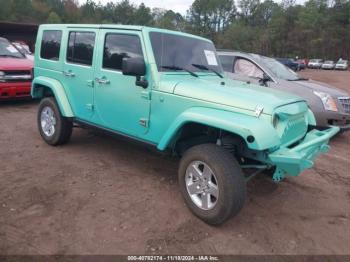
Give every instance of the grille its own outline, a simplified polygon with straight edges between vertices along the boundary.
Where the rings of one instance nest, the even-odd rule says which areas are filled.
[[[350,113],[350,97],[339,97],[338,99],[340,103],[342,106],[342,107],[346,113]]]
[[[26,75],[31,74],[31,71],[27,70],[14,70],[12,71],[5,71],[5,75],[13,76],[14,75]]]
[[[32,75],[31,71],[27,70],[15,70],[11,71],[4,71],[5,74],[4,79],[5,82],[28,82],[32,80]]]
[[[298,138],[300,134],[304,134],[306,130],[307,129],[304,115],[302,115],[295,117],[291,117],[287,120],[285,121],[284,125],[284,129],[281,137],[282,143],[287,143],[293,141]]]
[[[306,115],[308,108],[306,102],[296,102],[298,103],[293,103],[285,105],[278,107],[275,111],[273,122],[275,128],[281,140],[281,145],[288,146],[296,142],[300,139],[306,134],[307,130],[307,126]]]

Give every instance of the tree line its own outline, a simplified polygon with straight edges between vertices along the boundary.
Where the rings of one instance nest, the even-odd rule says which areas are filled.
[[[7,21],[33,23],[101,23],[130,24],[151,26],[192,33],[212,39],[218,48],[240,50],[278,57],[290,57],[325,58],[329,59],[350,58],[350,0],[309,0],[302,4],[296,4],[295,0],[283,0],[279,3],[269,0],[195,0],[184,15],[170,10],[155,8],[151,9],[144,4],[136,5],[127,0],[111,1],[104,5],[96,1],[88,0],[80,6],[77,0],[0,0],[0,21]]]

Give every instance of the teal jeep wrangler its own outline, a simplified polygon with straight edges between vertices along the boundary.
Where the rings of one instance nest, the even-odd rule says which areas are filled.
[[[35,60],[35,77],[32,84],[32,97],[41,99],[37,118],[39,131],[44,141],[53,146],[66,143],[71,136],[73,123],[95,127],[153,145],[159,150],[172,152],[181,158],[178,171],[178,178],[181,192],[188,206],[194,214],[209,224],[221,224],[231,216],[238,213],[244,204],[247,178],[259,172],[269,172],[273,180],[278,181],[288,175],[296,176],[307,168],[311,168],[317,155],[328,150],[328,140],[339,131],[338,126],[321,131],[312,128],[315,120],[305,101],[299,97],[225,78],[213,43],[206,39],[183,33],[145,27],[114,25],[42,25],[39,29],[36,45]]]

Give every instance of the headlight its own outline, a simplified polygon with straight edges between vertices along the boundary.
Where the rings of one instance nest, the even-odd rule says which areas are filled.
[[[333,111],[337,112],[338,111],[336,103],[333,97],[327,93],[315,91],[313,91],[314,94],[320,98],[322,102],[325,109],[329,111]]]

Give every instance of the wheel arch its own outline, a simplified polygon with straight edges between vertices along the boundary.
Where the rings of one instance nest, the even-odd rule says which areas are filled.
[[[245,141],[249,149],[258,150],[263,150],[277,146],[280,144],[280,140],[275,130],[272,125],[265,121],[255,117],[238,113],[210,108],[195,107],[187,110],[177,117],[163,135],[157,147],[160,150],[165,150],[166,148],[174,146],[183,128],[191,124],[200,125],[225,131],[240,137],[244,141]],[[250,140],[253,136],[254,141]]]
[[[56,100],[62,115],[65,117],[74,117],[74,114],[63,86],[62,85],[58,80],[49,78],[47,77],[40,76],[35,78],[32,83],[32,87],[31,94],[33,98],[41,98],[49,96],[54,96]]]

